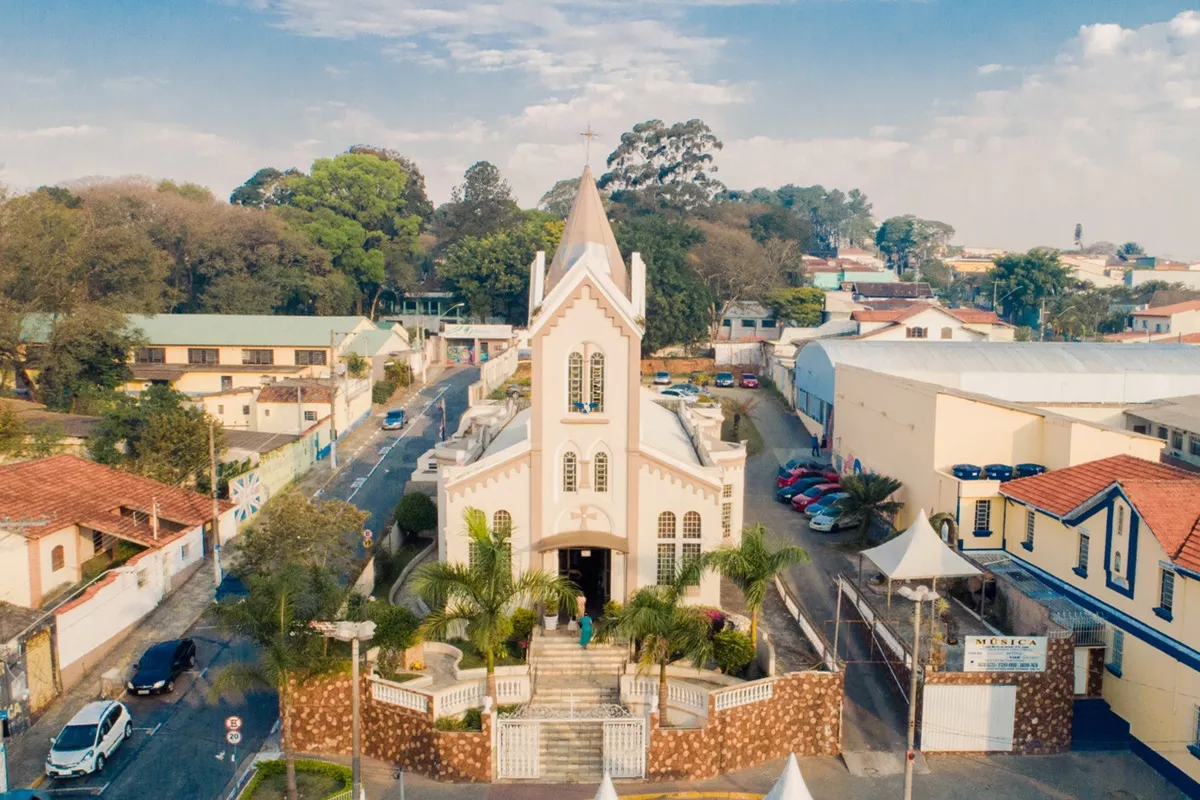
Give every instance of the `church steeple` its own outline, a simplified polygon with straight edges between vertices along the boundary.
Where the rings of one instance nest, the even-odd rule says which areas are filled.
[[[629,299],[630,293],[628,274],[606,214],[601,197],[589,166],[585,167],[573,207],[566,221],[562,239],[555,254],[546,277],[544,290],[547,295],[573,266],[584,257],[588,257],[599,271],[608,274],[619,291]]]

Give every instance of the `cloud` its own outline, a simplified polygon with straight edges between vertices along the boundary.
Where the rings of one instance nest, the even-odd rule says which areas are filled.
[[[977,69],[977,73],[980,75],[991,75],[1002,71],[1007,68],[1003,65],[995,63],[980,65]]]
[[[107,78],[100,83],[101,88],[109,91],[120,92],[127,92],[142,91],[163,86],[168,83],[165,79],[136,75]]]
[[[35,129],[13,129],[7,130],[0,128],[0,141],[7,139],[14,141],[47,140],[73,139],[94,136],[104,133],[104,128],[84,124],[82,125],[66,125],[47,127]]]
[[[933,117],[921,131],[903,141],[858,138],[786,140],[752,137],[728,140],[720,158],[723,180],[734,186],[776,185],[791,180],[865,190],[883,215],[909,212],[942,219],[959,229],[958,241],[995,243],[1012,247],[1070,243],[1074,222],[1081,222],[1089,239],[1138,240],[1156,253],[1184,258],[1200,257],[1200,233],[1194,225],[1195,186],[1200,184],[1200,158],[1194,145],[1200,124],[1200,15],[1188,11],[1168,21],[1130,29],[1112,25],[1084,25],[1050,63],[1021,67],[1024,78],[1010,88],[977,93],[952,114]]]

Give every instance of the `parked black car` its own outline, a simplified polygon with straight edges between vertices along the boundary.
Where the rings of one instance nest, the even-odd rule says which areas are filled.
[[[131,694],[145,695],[162,692],[173,692],[175,679],[186,670],[195,666],[196,658],[196,648],[193,639],[183,639],[159,643],[148,649],[135,666],[135,674],[127,684],[127,689]]]

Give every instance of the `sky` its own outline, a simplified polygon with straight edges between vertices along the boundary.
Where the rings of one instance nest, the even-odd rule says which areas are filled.
[[[953,224],[958,244],[1022,249],[1037,245],[1070,247],[1075,223],[1082,223],[1085,241],[1139,241],[1153,254],[1200,261],[1200,8],[1157,0],[416,0],[0,0],[0,182],[17,191],[89,177],[137,175],[203,183],[222,198],[262,166],[304,168],[360,142],[397,149],[420,164],[435,202],[444,201],[471,163],[487,159],[500,167],[523,205],[531,207],[556,180],[580,174],[586,157],[580,133],[590,125],[597,133],[590,158],[597,172],[623,132],[639,121],[703,119],[724,143],[717,176],[732,188],[813,184],[866,191],[879,218],[907,212]]]

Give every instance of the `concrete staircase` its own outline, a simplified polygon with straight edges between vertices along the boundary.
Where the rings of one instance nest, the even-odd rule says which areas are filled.
[[[627,646],[592,643],[585,649],[579,647],[577,634],[536,632],[530,648],[536,676],[532,704],[555,709],[582,708],[619,704],[619,676],[628,660]],[[603,772],[603,724],[599,722],[562,721],[541,723],[540,735],[541,781],[555,783],[599,782]]]

